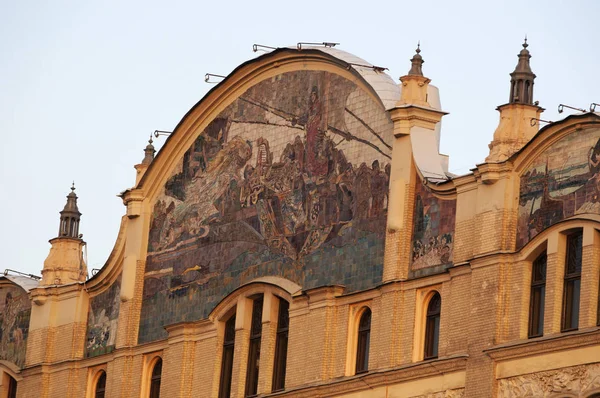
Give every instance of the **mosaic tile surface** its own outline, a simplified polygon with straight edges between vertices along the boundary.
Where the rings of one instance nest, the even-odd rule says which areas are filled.
[[[577,214],[600,214],[599,194],[600,190],[600,129],[594,128],[576,132],[565,137],[555,143],[535,159],[521,177],[520,186],[517,240],[517,248],[521,248],[540,232],[561,220]]]
[[[86,351],[86,356],[91,357],[108,353],[113,351],[115,347],[120,305],[120,295],[121,277],[120,275],[110,288],[104,292],[90,299],[90,307],[88,317]]]
[[[412,247],[411,270],[418,270],[452,263],[455,224],[456,200],[442,200],[434,196],[426,186],[418,181],[415,191],[415,202]]]
[[[257,84],[232,103],[201,132],[165,185],[164,191],[156,201],[150,230],[139,338],[140,344],[165,337],[164,325],[205,318],[219,301],[240,285],[260,276],[281,276],[308,288],[332,284],[344,284],[349,292],[366,289],[381,282],[392,140],[392,123],[381,105],[354,83],[338,75],[320,71],[298,71],[281,74]]]
[[[26,291],[18,287],[1,287],[0,292],[0,359],[8,361],[13,363],[20,367],[24,367],[31,310],[31,304]]]

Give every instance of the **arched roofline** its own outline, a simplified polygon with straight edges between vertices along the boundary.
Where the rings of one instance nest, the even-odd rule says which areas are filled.
[[[457,198],[457,193],[456,186],[453,181],[454,180],[449,179],[438,183],[432,181],[425,177],[417,165],[413,157],[413,161],[415,164],[415,168],[417,176],[416,184],[422,184],[426,186],[434,196],[442,200],[452,200]]]
[[[592,214],[579,214],[562,220],[552,225],[539,233],[518,251],[518,260],[523,261],[533,261],[546,247],[546,243],[551,235],[557,232],[562,233],[578,228],[584,228],[586,225],[592,227],[600,231],[600,215]]]
[[[302,290],[302,287],[287,279],[279,277],[268,276],[255,279],[238,287],[221,300],[209,314],[208,318],[211,322],[226,320],[231,313],[232,308],[234,308],[240,296],[245,297],[251,296],[265,291],[265,288],[270,289],[274,288],[274,294],[290,302],[292,301],[292,296]]]
[[[522,148],[504,162],[513,162],[514,169],[519,175],[526,171],[529,166],[538,156],[555,143],[566,136],[576,131],[595,126],[600,127],[600,115],[592,112],[571,115],[560,121],[546,125]]]
[[[106,262],[98,272],[85,282],[86,288],[91,295],[96,295],[101,293],[108,289],[116,280],[121,273],[123,264],[128,220],[127,216],[123,216],[121,220],[117,237],[115,244]]]
[[[197,103],[188,111],[177,125],[135,188],[143,191],[144,198],[151,201],[157,196],[179,161],[190,147],[199,133],[205,129],[216,116],[249,88],[268,78],[287,72],[302,70],[319,70],[337,74],[350,80],[367,92],[375,102],[385,111],[384,104],[375,90],[351,64],[341,59],[317,49],[305,49],[301,50],[286,48],[280,48],[271,52],[243,63],[212,89]]]
[[[6,277],[2,276],[0,278],[0,287],[8,286],[12,286],[16,287],[20,289],[26,294],[28,294],[28,291],[22,286]]]

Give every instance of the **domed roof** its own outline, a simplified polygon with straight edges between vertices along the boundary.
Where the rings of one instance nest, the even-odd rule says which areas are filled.
[[[331,47],[303,47],[302,51],[306,49],[317,50],[330,55],[334,57],[350,64],[353,69],[359,73],[378,95],[387,110],[393,108],[401,98],[401,89],[388,74],[380,70],[372,64],[365,60],[350,53]]]

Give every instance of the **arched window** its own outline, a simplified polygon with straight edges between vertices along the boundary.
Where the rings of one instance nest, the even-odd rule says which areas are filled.
[[[284,390],[285,386],[285,381],[287,356],[289,321],[289,303],[285,300],[279,298],[279,304],[278,319],[276,339],[272,389],[272,392]]]
[[[355,373],[357,374],[369,371],[368,370],[368,364],[370,344],[371,313],[371,309],[367,307],[362,314],[360,318],[358,330],[357,343],[356,368]]]
[[[441,297],[437,291],[430,300],[428,305],[426,317],[425,342],[424,351],[424,359],[432,359],[438,357],[438,347],[440,327]]]
[[[100,371],[100,375],[97,379],[95,389],[94,397],[97,398],[103,398],[105,397],[106,385],[106,374],[104,371]]]
[[[163,359],[159,358],[154,365],[152,371],[150,385],[150,391],[149,398],[159,398],[160,394],[161,375],[162,369],[162,360]]]
[[[16,398],[17,388],[17,382],[14,378],[9,375],[8,376],[8,392],[7,397],[10,398]]]
[[[529,317],[529,324],[528,337],[530,338],[543,336],[544,313],[545,297],[546,273],[547,259],[546,250],[532,263],[532,270]]]
[[[229,398],[230,396],[233,365],[234,346],[235,338],[235,325],[236,317],[234,313],[226,323],[225,328],[223,347],[219,393],[219,398]]]
[[[259,372],[260,354],[262,330],[262,320],[263,298],[262,294],[253,300],[252,319],[251,324],[248,361],[246,378],[245,395],[246,397],[253,396],[257,394]]]
[[[565,265],[562,316],[561,332],[578,330],[581,277],[582,261],[582,242],[583,234],[581,230],[579,232],[572,234],[567,237],[567,251]]]

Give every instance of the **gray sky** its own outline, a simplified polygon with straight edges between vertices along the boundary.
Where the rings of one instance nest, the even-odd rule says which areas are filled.
[[[73,179],[76,183],[82,217],[81,230],[88,245],[88,268],[101,268],[111,252],[125,208],[116,194],[135,184],[134,164],[140,163],[149,134],[156,129],[172,130],[183,116],[213,86],[203,82],[205,73],[227,74],[244,61],[257,55],[251,52],[253,43],[284,47],[302,41],[332,41],[341,43],[340,49],[353,53],[376,65],[386,66],[394,80],[408,71],[416,43],[420,39],[425,73],[440,90],[443,109],[451,113],[443,121],[441,150],[450,156],[450,171],[462,174],[484,159],[499,117],[495,107],[508,101],[510,72],[514,69],[525,33],[529,38],[532,68],[537,75],[534,96],[547,110],[541,118],[558,121],[557,104],[562,103],[587,108],[591,102],[600,102],[599,1],[516,1],[308,1],[297,2],[273,1],[190,2],[178,1],[0,1],[0,131],[3,137],[0,147],[0,204],[2,224],[0,231],[0,269],[9,268],[39,274],[50,247],[47,241],[57,235],[59,215]],[[155,142],[158,149],[165,139]]]

